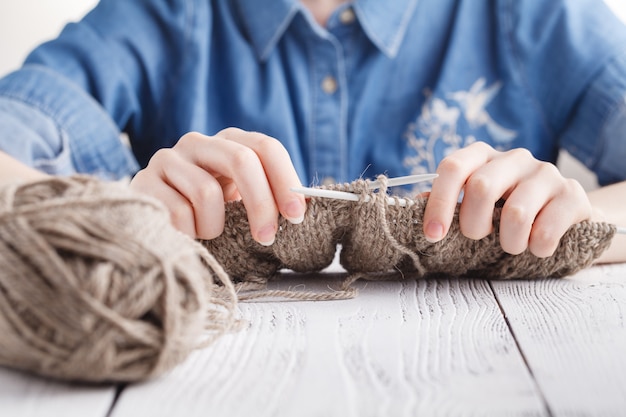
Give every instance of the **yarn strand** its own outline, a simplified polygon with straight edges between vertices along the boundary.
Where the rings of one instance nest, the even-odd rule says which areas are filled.
[[[387,217],[387,203],[386,198],[388,187],[388,178],[381,174],[377,179],[377,181],[380,186],[380,190],[375,198],[375,202],[377,209],[377,215],[385,237],[392,247],[400,252],[409,256],[420,275],[426,275],[427,271],[423,266],[417,254],[412,250],[398,242],[398,241],[392,234],[389,228]]]
[[[34,183],[16,184],[0,188],[0,330],[0,365],[16,368],[59,379],[89,382],[121,382],[142,380],[160,375],[183,361],[194,349],[208,345],[238,325],[237,298],[232,282],[220,264],[202,245],[178,231],[171,225],[168,211],[160,202],[132,192],[126,185],[79,177],[52,177]]]
[[[527,251],[517,256],[504,253],[498,242],[500,207],[494,208],[494,233],[478,241],[463,237],[456,216],[445,239],[437,243],[428,242],[423,233],[423,216],[426,200],[410,201],[404,208],[386,203],[388,186],[385,176],[377,178],[382,188],[373,193],[365,179],[332,187],[338,190],[353,190],[360,195],[359,201],[337,201],[313,197],[309,201],[304,221],[296,225],[281,217],[275,243],[269,247],[258,244],[251,236],[245,208],[241,201],[226,204],[225,228],[221,236],[209,241],[195,241],[173,228],[167,208],[158,201],[133,192],[129,186],[79,176],[66,178],[52,177],[28,184],[13,184],[0,189],[0,365],[59,379],[88,382],[125,382],[157,377],[185,360],[193,350],[210,345],[226,333],[240,329],[244,325],[237,308],[238,302],[283,299],[318,301],[354,298],[358,291],[354,284],[358,279],[380,280],[389,278],[391,272],[400,272],[402,278],[444,275],[449,277],[516,278],[564,277],[590,265],[609,246],[617,228],[606,223],[584,222],[569,227],[553,256],[539,259]],[[338,289],[326,292],[268,289],[268,281],[285,268],[298,272],[317,272],[332,262],[341,244],[340,261],[348,273]]]

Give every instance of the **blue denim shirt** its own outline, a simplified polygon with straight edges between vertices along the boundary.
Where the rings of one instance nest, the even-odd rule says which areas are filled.
[[[55,174],[87,172],[113,178],[129,175],[145,165],[156,149],[172,146],[186,131],[213,134],[228,126],[261,132],[279,139],[287,148],[304,183],[322,182],[328,176],[340,182],[377,174],[400,175],[433,171],[446,154],[475,141],[485,141],[500,149],[527,147],[538,159],[554,161],[559,148],[565,148],[597,173],[602,184],[626,178],[626,27],[598,0],[356,0],[339,8],[322,29],[297,0],[103,0],[80,22],[68,25],[58,38],[34,50],[21,69],[0,80],[0,148],[36,167]],[[119,141],[120,131],[129,134],[130,150]]]

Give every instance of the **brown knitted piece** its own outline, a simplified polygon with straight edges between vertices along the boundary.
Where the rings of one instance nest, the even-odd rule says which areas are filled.
[[[227,204],[225,232],[219,237],[203,243],[222,265],[231,277],[244,281],[265,282],[283,267],[300,272],[318,271],[331,264],[338,244],[342,246],[340,261],[349,273],[356,274],[366,273],[373,279],[377,274],[391,271],[412,272],[418,277],[441,275],[452,277],[474,277],[499,279],[561,277],[572,274],[590,265],[609,245],[616,230],[614,226],[605,223],[583,222],[572,226],[563,237],[555,253],[549,258],[539,258],[526,251],[518,256],[503,252],[498,240],[500,208],[495,209],[493,221],[494,231],[482,240],[470,240],[460,233],[457,213],[446,238],[434,244],[427,241],[423,235],[422,220],[427,199],[418,199],[409,208],[386,204],[384,188],[377,193],[367,192],[367,181],[361,180],[332,188],[342,190],[352,189],[364,196],[369,195],[373,200],[352,202],[322,198],[310,198],[304,223],[295,226],[281,217],[275,243],[270,247],[264,247],[254,241],[251,236],[244,207],[240,201]]]
[[[279,296],[308,300],[350,298],[357,293],[352,288],[326,293],[294,291],[256,291],[238,294],[218,261],[234,277],[239,278],[238,291],[257,290],[283,266],[299,271],[318,271],[332,262],[337,243],[344,245],[340,261],[352,274],[346,284],[368,272],[368,278],[390,270],[415,271],[417,276],[436,274],[498,278],[530,278],[568,275],[590,264],[609,244],[616,228],[607,224],[583,222],[570,228],[553,257],[540,260],[527,252],[516,257],[501,252],[497,237],[499,210],[494,218],[494,233],[481,241],[468,240],[459,233],[457,221],[444,241],[432,245],[423,238],[421,222],[425,199],[405,208],[385,204],[385,193],[370,194],[374,201],[357,203],[311,198],[304,222],[298,226],[280,219],[280,230],[273,247],[263,247],[252,240],[242,203],[228,204],[225,233],[217,239],[200,244],[172,228],[167,209],[157,201],[131,192],[126,186],[83,177],[51,178],[35,183],[0,187],[0,364],[56,378],[84,381],[136,381],[162,374],[185,359],[194,348],[205,345],[241,324],[236,317],[236,299]],[[367,182],[359,181],[352,185],[365,196]]]

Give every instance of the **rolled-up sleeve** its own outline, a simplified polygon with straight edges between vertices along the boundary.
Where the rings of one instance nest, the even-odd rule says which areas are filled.
[[[130,150],[120,141],[120,131],[102,107],[83,90],[62,76],[42,66],[31,65],[0,79],[0,149],[27,164],[48,173],[62,175],[77,173],[87,173],[114,179],[125,177],[133,174],[138,170],[138,165]]]
[[[610,61],[588,87],[581,99],[571,123],[566,129],[562,137],[562,146],[597,174],[599,183],[605,185],[619,181],[626,180],[626,50],[623,54]]]
[[[626,94],[626,27],[603,2],[592,0],[517,1],[513,0],[501,0],[505,33],[516,78],[525,88],[542,115],[544,126],[553,138],[556,146],[565,149],[597,174],[599,183],[606,184],[626,179],[626,111],[624,102]]]
[[[68,24],[56,39],[42,44],[30,53],[21,69],[0,79],[0,96],[2,100],[0,132],[0,148],[32,165],[53,173],[79,172],[115,178],[131,175],[147,163],[152,154],[159,148],[172,145],[184,132],[171,127],[176,122],[169,111],[181,80],[180,65],[188,61],[188,40],[198,1],[176,0],[102,0],[81,21]],[[130,148],[120,142],[120,131],[129,137]]]

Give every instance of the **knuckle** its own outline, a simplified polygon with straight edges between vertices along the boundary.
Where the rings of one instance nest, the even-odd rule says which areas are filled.
[[[477,149],[481,152],[490,152],[495,151],[493,147],[487,143],[482,141],[478,141],[470,145],[472,148],[476,148]]]
[[[218,182],[211,181],[207,181],[203,184],[195,188],[194,193],[191,198],[194,207],[201,210],[205,207],[210,206],[212,202],[219,198],[222,199],[222,189]]]
[[[562,192],[556,197],[560,200],[562,205],[568,208],[569,219],[572,223],[591,218],[593,213],[593,208],[588,196],[582,185],[577,181],[573,179],[565,179]]]
[[[567,189],[572,191],[572,192],[577,194],[584,193],[584,190],[581,184],[576,180],[569,178],[565,178],[565,186]]]
[[[257,134],[255,147],[260,154],[267,155],[274,155],[278,154],[283,155],[288,155],[287,151],[283,144],[278,140],[274,138],[261,134]]]
[[[148,164],[154,166],[164,166],[168,165],[170,161],[174,158],[174,151],[170,148],[161,148],[154,153],[150,160]]]
[[[205,136],[197,132],[191,132],[186,133],[182,136],[181,136],[176,145],[177,146],[186,146],[190,143],[198,141],[200,139],[205,137]]]
[[[558,169],[554,164],[547,162],[540,161],[538,166],[537,173],[544,176],[544,178],[555,178],[564,179]]]
[[[479,197],[485,197],[489,195],[494,188],[493,185],[493,181],[485,175],[476,174],[470,177],[466,183],[466,193]]]
[[[512,156],[517,159],[524,160],[531,160],[535,159],[531,152],[528,149],[524,148],[517,148],[507,151],[508,155]]]
[[[165,148],[161,148],[152,155],[152,158],[150,158],[150,162],[158,163],[169,160],[171,158],[172,150],[170,149]]]
[[[460,158],[454,155],[450,155],[445,158],[440,162],[438,171],[440,173],[444,173],[452,175],[456,177],[462,176],[465,170],[465,166],[464,161]]]
[[[530,214],[526,208],[520,205],[516,204],[505,204],[502,210],[501,216],[504,222],[508,223],[517,228],[528,224],[532,222]]]
[[[170,213],[171,220],[175,227],[179,229],[187,232],[191,232],[188,225],[194,223],[189,220],[194,218],[193,213],[192,207],[188,204],[182,202],[178,203],[171,203],[168,208]]]
[[[586,202],[590,206],[589,200],[586,192],[583,186],[576,179],[566,178],[564,185],[565,190],[570,194],[577,200]]]
[[[259,159],[256,153],[252,149],[245,146],[238,146],[236,150],[230,155],[231,161],[231,167],[235,172],[247,167],[254,165],[259,164]]]
[[[241,129],[234,127],[228,127],[219,131],[215,136],[219,137],[222,136],[226,138],[234,136],[241,135],[244,131]]]
[[[532,254],[538,257],[543,258],[551,256],[557,248],[560,237],[555,235],[553,232],[545,228],[538,227],[533,229],[530,237],[529,248]]]

